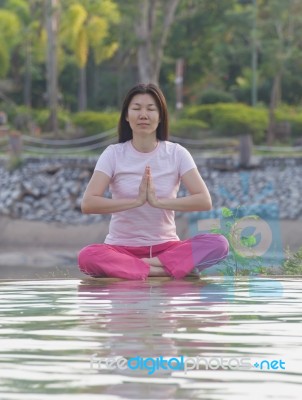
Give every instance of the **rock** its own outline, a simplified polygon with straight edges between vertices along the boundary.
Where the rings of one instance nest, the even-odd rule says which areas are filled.
[[[7,215],[16,218],[73,224],[88,224],[110,219],[110,215],[82,215],[81,210],[81,203],[83,195],[92,173],[97,159],[93,157],[85,159],[59,157],[50,159],[30,157],[26,159],[20,169],[10,172],[5,169],[5,163],[0,163],[0,180],[1,184],[0,197],[0,214]],[[250,170],[213,169],[218,161],[202,160],[202,166],[200,170],[212,196],[213,208],[208,214],[213,218],[220,218],[220,207],[238,208],[238,206],[243,207],[252,214],[260,213],[267,218],[296,219],[302,219],[302,204],[301,199],[302,177],[300,172],[302,162],[299,158],[287,159],[276,159],[271,158],[262,160],[259,168]],[[186,195],[186,189],[181,184],[178,196],[182,197]],[[222,160],[225,167],[231,164],[230,159]],[[103,196],[110,198],[111,195],[107,189]],[[175,216],[180,217],[183,213],[177,212]]]

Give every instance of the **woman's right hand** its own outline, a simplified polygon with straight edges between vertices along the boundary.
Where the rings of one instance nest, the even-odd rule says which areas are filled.
[[[147,193],[148,179],[150,166],[146,166],[139,188],[139,192],[137,200],[139,206],[140,206],[146,203],[147,199]]]

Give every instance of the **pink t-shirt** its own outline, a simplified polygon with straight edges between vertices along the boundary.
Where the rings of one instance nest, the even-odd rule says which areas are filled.
[[[133,146],[130,140],[126,142],[108,146],[98,160],[94,171],[101,171],[108,175],[111,179],[109,187],[113,199],[123,198],[128,199],[137,197],[141,181],[146,165],[150,165],[157,198],[176,198],[179,189],[181,176],[196,166],[191,154],[183,146],[167,141],[160,141],[155,149],[151,152],[145,153],[137,151]],[[179,239],[176,233],[175,216],[175,211],[155,208],[146,203],[142,206],[119,212],[113,213],[110,222],[109,233],[104,241],[108,244],[126,246],[149,246]]]

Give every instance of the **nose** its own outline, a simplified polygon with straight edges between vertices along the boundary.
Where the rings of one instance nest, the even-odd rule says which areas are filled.
[[[139,118],[145,118],[143,119],[147,118],[148,114],[147,115],[147,110],[143,109],[141,109],[139,116]]]

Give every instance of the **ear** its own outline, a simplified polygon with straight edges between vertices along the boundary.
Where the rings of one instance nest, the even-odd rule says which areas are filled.
[[[125,120],[128,121],[129,121],[128,114],[128,112],[125,116]]]

